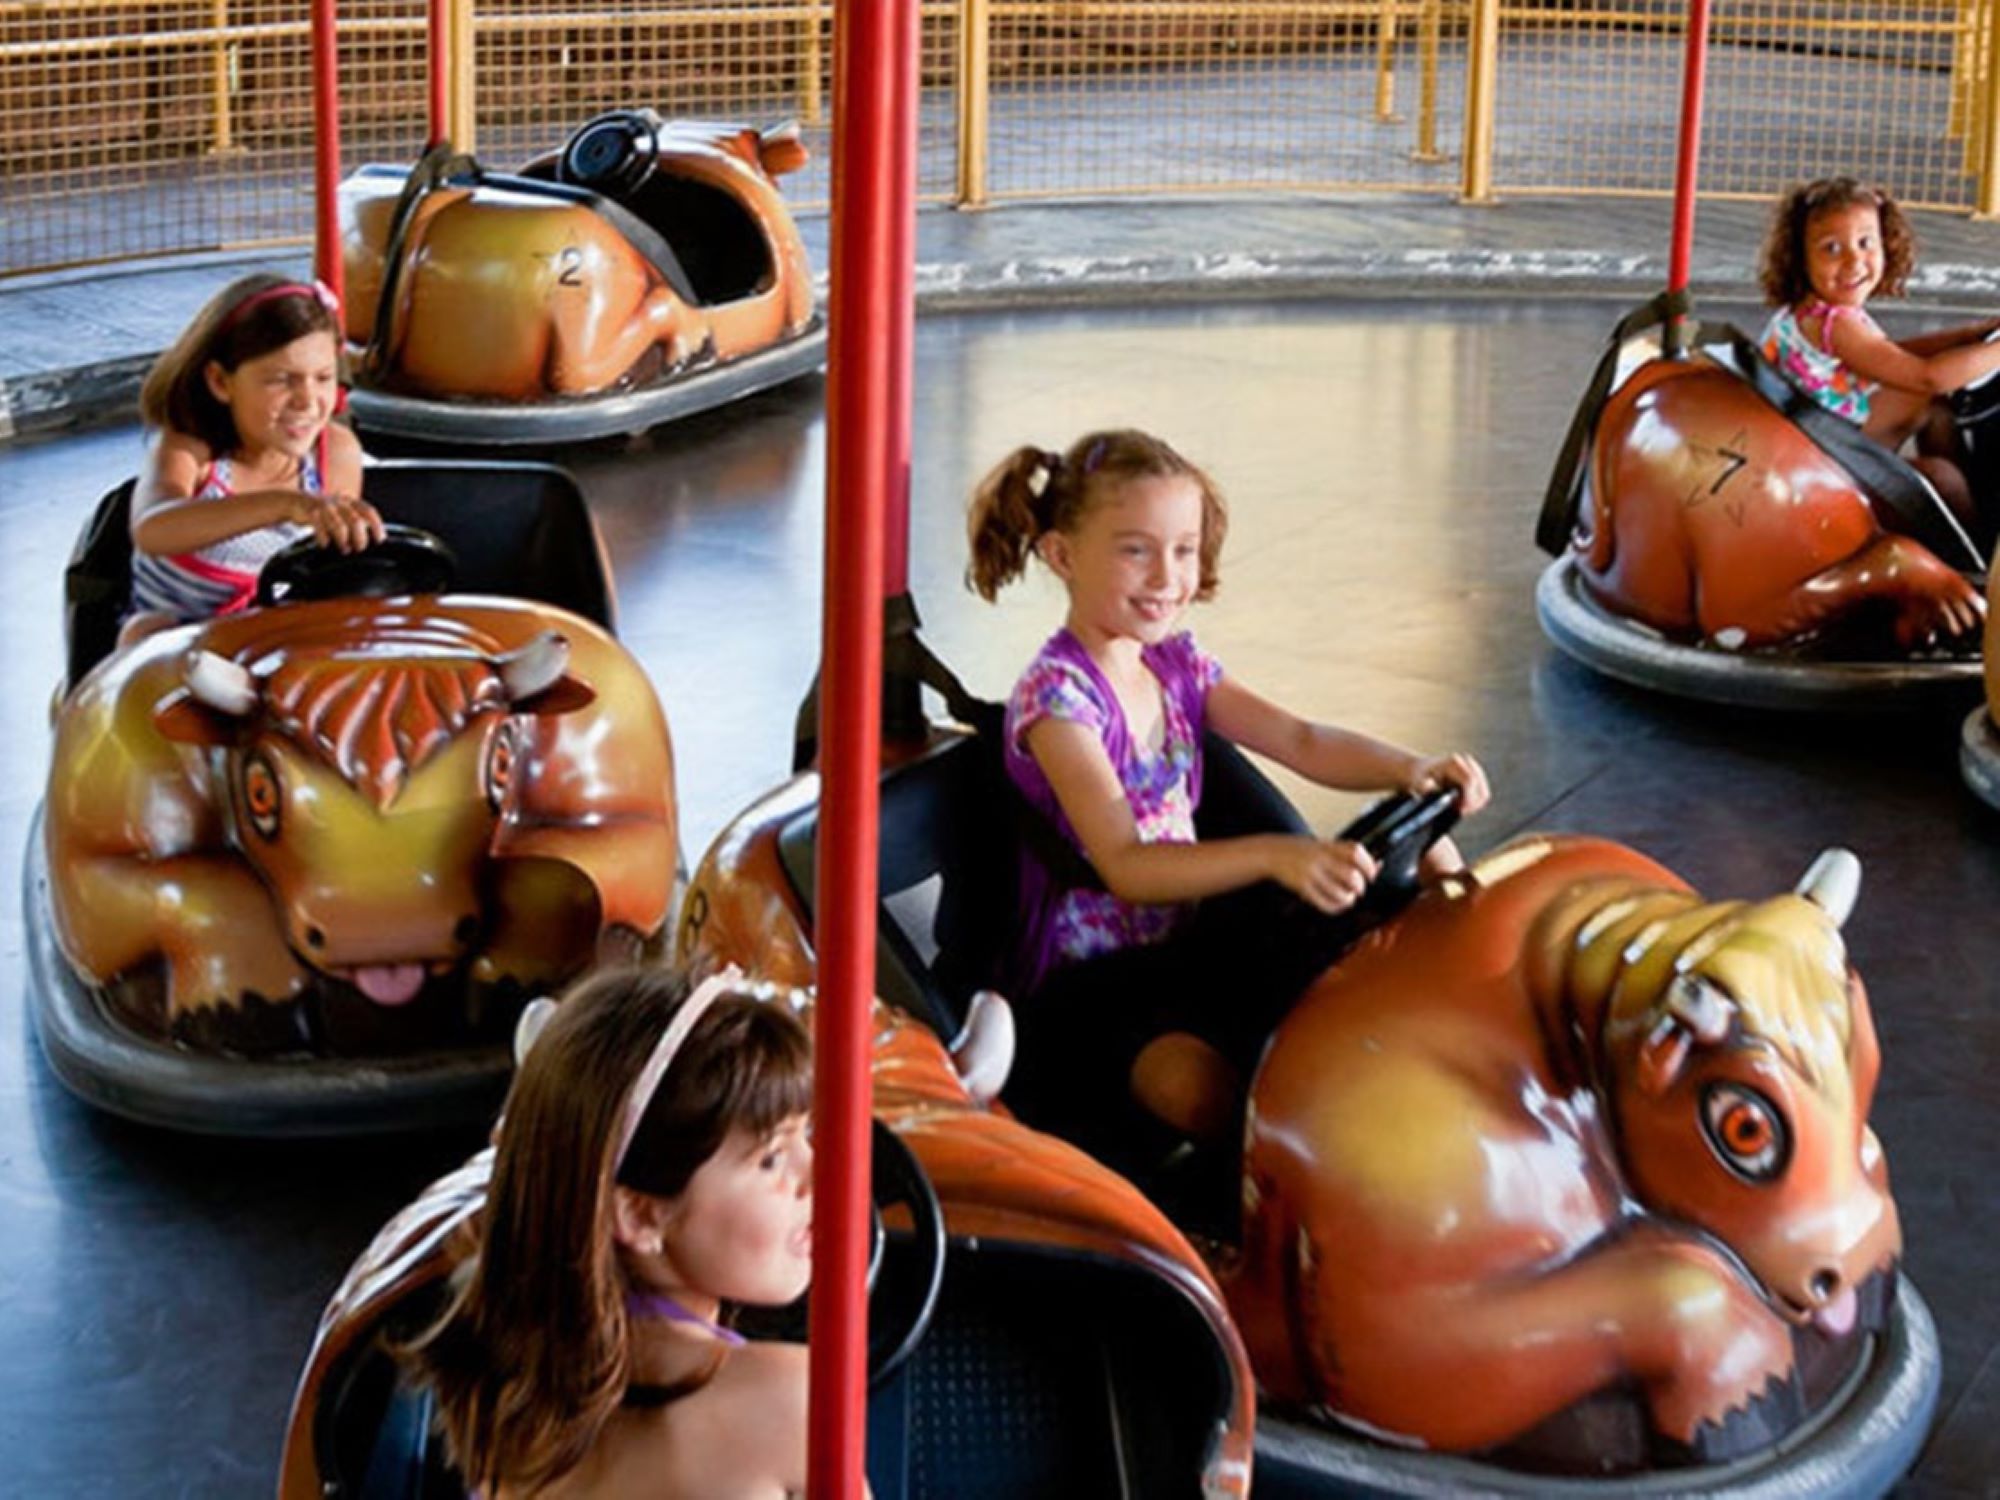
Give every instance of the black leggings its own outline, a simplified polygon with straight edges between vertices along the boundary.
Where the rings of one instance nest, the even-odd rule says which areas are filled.
[[[1247,1085],[1269,1037],[1307,986],[1347,948],[1360,931],[1352,912],[1330,917],[1313,910],[1274,882],[1261,883],[1202,902],[1188,921],[1165,942],[1122,950],[1058,967],[1016,1009],[1018,1047],[1007,1102],[1027,1121],[1102,1154],[1123,1155],[1115,1146],[1150,1132],[1128,1088],[1132,1066],[1148,1043],[1181,1030],[1202,1038],[1236,1066]]]

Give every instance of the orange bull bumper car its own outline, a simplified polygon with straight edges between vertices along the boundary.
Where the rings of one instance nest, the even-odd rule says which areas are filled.
[[[1135,1188],[1074,1148],[971,1104],[938,1039],[922,1025],[883,1006],[876,1011],[873,1063],[876,1241],[869,1305],[868,1477],[876,1500],[1022,1500],[1026,1497],[1182,1496],[1238,1500],[1247,1495],[1254,1396],[1247,1362],[1214,1280],[1182,1236]],[[364,1493],[374,1500],[411,1500],[466,1493],[444,1458],[424,1399],[399,1382],[389,1348],[436,1317],[451,1272],[472,1250],[493,1162],[490,1149],[430,1189],[384,1228],[329,1302],[296,1391],[280,1472],[280,1500]],[[772,953],[777,971],[797,975],[808,969]],[[797,1002],[776,990],[768,1003]]]
[[[1661,352],[1675,309],[1658,299],[1620,323],[1576,418],[1548,490],[1536,541],[1557,559],[1539,580],[1536,605],[1545,632],[1562,650],[1599,672],[1651,689],[1731,705],[1781,709],[1901,709],[1962,701],[1980,682],[1977,632],[1953,629],[1978,602],[1990,539],[1970,537],[1917,469],[1798,391],[1737,331],[1724,325],[1694,325],[1679,358]]]
[[[1792,892],[1755,902],[1707,902],[1641,854],[1597,839],[1519,839],[1447,883],[1417,892],[1416,858],[1454,815],[1438,797],[1386,805],[1356,827],[1384,867],[1375,927],[1310,987],[1264,1051],[1220,1212],[1196,1213],[1194,1230],[1255,1373],[1257,1494],[1884,1494],[1916,1457],[1937,1398],[1936,1333],[1916,1291],[1896,1275],[1902,1240],[1881,1145],[1866,1125],[1879,1060],[1865,993],[1838,937],[1860,873],[1851,855],[1831,853]],[[882,776],[879,986],[885,999],[949,1037],[1012,935],[1008,894],[1025,829],[985,736],[945,731]],[[817,783],[809,772],[768,796],[720,834],[691,881],[678,935],[680,953],[792,969],[809,961]],[[1239,756],[1211,738],[1201,813],[1211,831],[1297,823],[1295,811]],[[1141,1183],[1191,1207],[1183,1150]],[[1107,1109],[1121,1109],[1122,1080],[1104,1081]],[[939,1175],[925,1139],[910,1135],[917,1157]]]
[[[107,497],[72,566],[69,686],[58,707],[48,791],[27,853],[32,1006],[44,1051],[62,1081],[89,1103],[147,1123],[217,1133],[292,1135],[394,1129],[482,1117],[505,1088],[512,1021],[521,1004],[604,958],[634,958],[660,942],[675,893],[678,844],[671,741],[652,683],[611,633],[611,595],[596,532],[570,479],[545,465],[387,465],[369,471],[369,497],[390,521],[422,524],[352,556],[295,546],[266,565],[258,606],[111,649],[128,579],[128,485]]]
[[[638,430],[752,393],[820,367],[826,340],[807,253],[774,179],[806,161],[796,132],[664,119],[649,110],[624,110],[591,119],[563,147],[511,173],[492,172],[441,145],[412,168],[364,166],[341,186],[340,203],[350,348],[356,353],[352,411],[363,430],[440,442],[500,445],[561,443]]]

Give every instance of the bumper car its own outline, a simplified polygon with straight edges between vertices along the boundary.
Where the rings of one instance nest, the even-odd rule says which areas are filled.
[[[1977,643],[1949,640],[1943,610],[1983,589],[1988,539],[1969,537],[1918,470],[1800,392],[1736,330],[1721,324],[1695,327],[1678,356],[1665,352],[1665,333],[1687,313],[1685,301],[1659,298],[1620,322],[1570,430],[1540,517],[1536,541],[1556,559],[1539,580],[1535,601],[1544,631],[1559,648],[1598,672],[1647,688],[1728,705],[1791,710],[1919,709],[1963,701],[1981,680]]]
[[[1132,1186],[1067,1145],[972,1104],[935,1035],[886,1006],[876,1009],[873,1046],[875,1230],[870,1292],[868,1476],[876,1500],[1017,1500],[1021,1497],[1246,1496],[1253,1398],[1247,1364],[1215,1282],[1181,1236]],[[433,1433],[426,1397],[401,1383],[389,1347],[434,1319],[451,1272],[473,1248],[493,1159],[488,1149],[395,1217],[352,1268],[327,1307],[295,1395],[280,1471],[280,1500],[359,1494],[378,1500],[466,1495]],[[772,956],[777,971],[797,975],[809,967]]]
[[[2000,665],[1996,665],[1994,607],[1999,603],[1989,590],[1987,622],[1985,700],[1968,714],[1961,733],[1960,764],[1965,783],[1988,805],[2000,810]],[[1967,477],[1978,494],[2000,493],[1993,486],[2000,485],[2000,428],[1988,428],[1987,423],[2000,413],[2000,379],[1990,379],[1953,396],[1954,415],[1965,443]]]
[[[521,1004],[602,959],[635,957],[661,943],[676,890],[677,826],[668,725],[646,674],[612,636],[612,595],[596,532],[572,480],[546,465],[390,463],[369,470],[369,497],[393,524],[389,541],[351,556],[293,547],[266,565],[256,607],[112,649],[129,579],[129,484],[107,495],[70,565],[69,680],[55,708],[53,768],[26,854],[31,1005],[44,1051],[61,1081],[91,1104],[149,1124],[213,1133],[296,1136],[410,1128],[482,1117],[505,1089],[512,1022]]]
[[[1860,873],[1849,854],[1824,856],[1796,892],[1760,902],[1707,902],[1638,852],[1599,839],[1519,839],[1443,885],[1418,891],[1417,858],[1456,814],[1445,798],[1387,803],[1351,829],[1382,862],[1368,933],[1311,987],[1271,1040],[1250,1089],[1247,1133],[1206,1210],[1187,1192],[1185,1146],[1138,1180],[1189,1227],[1227,1301],[1262,1395],[1255,1440],[1257,1494],[1881,1495],[1914,1460],[1935,1404],[1940,1369],[1934,1329],[1918,1293],[1895,1273],[1902,1242],[1881,1145],[1866,1125],[1879,1060],[1864,992],[1838,937]],[[1011,940],[1014,878],[1031,815],[1003,779],[991,706],[958,700],[953,713],[978,731],[941,729],[882,773],[878,984],[885,1001],[948,1038]],[[751,808],[718,837],[692,877],[675,940],[683,960],[717,956],[798,973],[809,960],[818,784],[808,771]],[[1201,816],[1204,835],[1304,826],[1284,798],[1232,748],[1211,739]],[[925,1140],[912,1137],[917,1157],[940,1176]]]
[[[591,119],[561,147],[510,173],[491,172],[445,146],[435,147],[412,168],[364,165],[341,185],[339,208],[347,301],[346,331],[356,367],[351,412],[364,431],[456,444],[550,444],[635,431],[755,392],[819,368],[826,340],[807,254],[774,179],[807,159],[796,132],[664,119],[649,110],[622,110]]]

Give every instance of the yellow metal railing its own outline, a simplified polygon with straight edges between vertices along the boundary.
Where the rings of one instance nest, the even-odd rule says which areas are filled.
[[[1228,191],[1406,190],[1484,201],[1521,193],[1656,194],[1670,190],[1682,31],[1680,0],[1571,5],[1552,0],[922,0],[920,192],[927,201],[965,206],[1070,195]],[[310,120],[304,0],[0,0],[0,275],[87,261],[306,238]],[[2000,0],[1715,0],[1702,188],[1714,196],[1767,196],[1791,178],[1846,170],[1883,180],[1908,204],[2000,214]],[[455,143],[501,165],[555,147],[579,121],[602,109],[648,103],[669,113],[802,122],[818,163],[786,185],[801,209],[823,205],[830,112],[832,0],[450,0],[449,128]],[[424,142],[424,0],[341,0],[345,159],[410,160]]]

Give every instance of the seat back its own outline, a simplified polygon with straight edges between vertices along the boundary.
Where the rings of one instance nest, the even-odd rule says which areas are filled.
[[[615,628],[615,598],[603,545],[575,479],[555,465],[524,462],[393,459],[369,465],[364,476],[365,495],[387,521],[415,526],[440,536],[458,561],[458,591],[536,600],[563,608],[610,629]],[[131,503],[137,480],[127,480],[104,495],[80,535],[65,573],[66,683],[74,685],[115,648],[118,631],[131,603]]]
[[[926,1022],[948,1041],[958,1034],[973,992],[1002,982],[1021,923],[1021,870],[1028,818],[1037,818],[1005,772],[997,727],[943,741],[916,759],[885,770],[880,781],[877,984],[880,997]],[[1307,832],[1307,825],[1285,797],[1236,747],[1210,732],[1204,739],[1203,791],[1195,823],[1202,838],[1230,837],[1256,832]],[[812,914],[818,810],[816,804],[795,816],[779,834],[781,858],[796,895]]]

